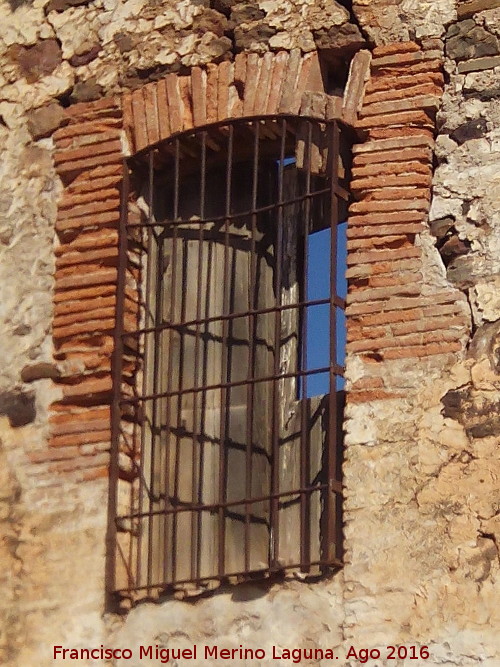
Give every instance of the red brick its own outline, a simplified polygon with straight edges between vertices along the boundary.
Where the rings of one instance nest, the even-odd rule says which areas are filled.
[[[418,126],[402,125],[404,126],[397,125],[390,127],[371,127],[368,131],[369,140],[392,139],[392,140],[396,139],[421,136],[427,136],[431,141],[433,138],[433,133],[435,128],[433,122],[429,121],[427,124]]]
[[[109,466],[100,466],[84,471],[82,471],[81,475],[77,478],[76,482],[88,482],[109,477]]]
[[[426,199],[417,199],[415,200],[400,200],[378,201],[367,201],[353,202],[350,207],[349,211],[351,216],[357,213],[388,213],[415,210],[419,211],[423,214],[427,213],[429,206],[429,201]],[[424,215],[422,215],[423,220]]]
[[[350,230],[358,226],[366,227],[380,225],[403,225],[407,223],[418,223],[422,222],[425,216],[421,211],[398,211],[378,213],[370,213],[354,215],[350,215],[348,219],[348,235],[354,233]]]
[[[378,46],[373,49],[373,57],[381,57],[396,54],[410,53],[412,52],[421,51],[421,47],[413,41],[408,41],[404,42],[390,43],[392,44]]]
[[[285,71],[286,70],[289,56],[287,52],[281,51],[274,56],[274,61],[271,75],[269,93],[266,108],[266,113],[272,115],[277,113],[281,98],[281,92],[283,84]]]
[[[180,102],[182,110],[181,118],[182,128],[185,130],[189,130],[194,127],[193,106],[191,80],[191,76],[183,76],[178,78],[179,93],[180,97]]]
[[[384,114],[365,117],[357,121],[356,127],[361,128],[369,128],[389,126],[395,125],[400,126],[414,125],[423,126],[433,126],[433,123],[426,112],[419,110],[412,110],[412,111],[385,113]]]
[[[370,391],[366,390],[368,391],[349,392],[347,398],[348,403],[366,403],[374,401],[383,400],[388,400],[396,398],[403,398],[404,394],[389,391],[377,390]]]
[[[395,296],[409,296],[420,295],[422,287],[422,282],[414,282],[409,284],[399,284],[394,286],[386,287],[362,289],[353,292],[352,289],[347,296],[347,304],[382,300],[386,300]]]
[[[118,118],[103,118],[96,121],[89,121],[77,123],[60,128],[55,131],[52,136],[57,148],[61,142],[69,139],[78,138],[87,135],[94,135],[92,134],[107,132],[111,130],[119,131],[122,126],[122,120]]]
[[[169,137],[171,133],[170,130],[170,124],[168,104],[166,84],[165,80],[163,79],[157,82],[157,92],[156,90],[158,113],[159,131],[160,139],[165,139]]]
[[[67,276],[59,279],[56,275],[56,289],[60,290],[63,289],[80,288],[90,286],[101,286],[107,283],[111,283],[115,286],[117,279],[117,272],[116,268],[103,268],[98,270],[87,273]]]
[[[125,132],[127,140],[129,144],[130,153],[135,153],[136,151],[135,144],[134,129],[134,122],[132,104],[132,98],[131,94],[125,94],[122,96],[123,114],[123,128]]]
[[[218,86],[218,79],[219,67],[213,63],[207,64],[207,122],[212,123],[217,121]]]
[[[374,119],[381,115],[385,115],[414,110],[435,110],[439,109],[441,98],[435,95],[428,95],[379,102],[363,106],[361,116],[366,119],[370,118]]]
[[[49,470],[52,472],[64,473],[65,472],[71,472],[85,468],[90,468],[101,467],[104,463],[109,464],[109,453],[101,453],[93,456],[82,456],[69,460],[57,462],[49,465]]]
[[[415,308],[404,310],[378,313],[359,316],[352,315],[348,320],[357,323],[362,329],[376,327],[381,325],[385,325],[396,322],[408,322],[416,320],[421,320],[424,316],[424,312],[422,308]]]
[[[408,86],[404,88],[397,88],[391,87],[386,90],[377,91],[365,95],[363,102],[364,108],[374,104],[407,99],[430,95],[440,98],[443,92],[442,86],[438,86],[432,81]]]
[[[234,85],[238,93],[238,99],[233,107],[230,114],[235,117],[240,117],[243,113],[243,101],[245,93],[247,60],[247,54],[243,53],[238,53],[235,58],[234,67]]]
[[[356,167],[388,163],[394,163],[416,161],[426,164],[430,163],[432,159],[432,152],[430,148],[426,147],[417,147],[397,150],[360,154],[356,155],[353,160],[353,166]]]
[[[116,188],[105,188],[94,190],[80,194],[73,194],[67,190],[64,192],[58,208],[60,212],[64,211],[68,209],[74,210],[76,207],[94,203],[98,203],[107,200],[111,199],[119,202],[120,196],[120,191]]]
[[[87,420],[75,419],[73,415],[72,419],[66,422],[51,425],[51,434],[53,437],[78,433],[79,434],[85,434],[96,431],[96,432],[109,431],[110,427],[110,420],[109,415],[106,417],[101,419]]]
[[[346,272],[346,277],[350,279],[368,278],[370,276],[391,274],[398,271],[415,270],[421,268],[421,261],[418,259],[405,259],[389,262],[379,262],[376,264],[364,264],[350,267]]]
[[[351,326],[347,328],[347,342],[350,343],[362,340],[367,341],[371,339],[377,339],[386,335],[390,335],[390,331],[386,327],[382,327],[364,328]]]
[[[56,284],[56,293],[54,296],[54,303],[72,303],[84,299],[92,299],[98,297],[108,296],[116,294],[116,284],[100,284],[98,281],[94,286],[81,289],[59,291],[63,288]]]
[[[86,380],[78,384],[68,385],[63,386],[63,397],[66,402],[70,399],[80,399],[83,397],[91,397],[106,394],[110,394],[112,387],[112,383],[110,375],[107,375],[106,377],[99,379]]]
[[[393,335],[403,335],[420,332],[435,331],[442,329],[446,329],[447,330],[456,327],[464,328],[465,322],[463,317],[449,317],[441,317],[427,318],[422,320],[395,324],[392,325],[391,328]]]
[[[439,304],[449,304],[460,298],[455,292],[446,291],[427,296],[413,297],[401,297],[390,299],[383,307],[385,311],[392,311],[417,308],[430,306],[433,307]],[[367,313],[380,312],[380,305],[368,304],[355,304],[349,307],[349,315],[353,316]]]
[[[56,268],[58,269],[79,264],[89,264],[94,262],[97,260],[106,260],[113,259],[118,257],[118,247],[106,247],[101,249],[77,252],[69,252],[65,253],[58,258],[56,262]]]
[[[252,113],[256,115],[264,115],[266,112],[266,108],[272,71],[274,55],[270,52],[266,52],[263,57],[261,63],[259,77],[256,90],[254,104]]]
[[[450,353],[461,351],[463,348],[462,344],[458,342],[449,342],[445,343],[435,343],[419,346],[415,346],[399,349],[391,349],[383,352],[383,358],[388,359],[417,358]]]
[[[166,77],[166,89],[167,89],[170,126],[171,134],[183,130],[183,121],[182,106],[179,88],[179,77],[173,73],[169,73]]]
[[[300,49],[293,49],[290,53],[286,69],[283,80],[278,108],[278,113],[290,113],[294,102],[294,94],[296,90],[301,63],[301,54]]]
[[[423,333],[419,333],[397,336],[387,336],[372,340],[362,340],[348,343],[346,347],[349,352],[356,352],[380,350],[388,348],[402,348],[408,346],[423,346],[427,344],[455,341],[460,334],[455,331],[440,330]]]
[[[201,126],[207,123],[207,73],[199,67],[193,67],[191,71],[191,84],[192,90],[193,112],[194,126]]]
[[[80,313],[87,312],[99,309],[110,308],[114,308],[116,305],[116,297],[115,295],[107,297],[96,297],[88,299],[82,299],[74,301],[70,300],[69,301],[56,303],[54,309],[54,317],[70,314],[68,313]]]
[[[143,91],[145,110],[146,126],[148,141],[148,145],[156,144],[160,138],[157,95],[157,83],[150,83],[143,86]]]
[[[294,92],[293,99],[290,106],[290,112],[294,114],[298,114],[300,110],[303,96],[307,88],[310,91],[310,85],[311,72],[314,76],[314,70],[319,68],[318,56],[317,52],[304,54],[301,60],[301,64],[296,86]]]
[[[53,337],[55,340],[70,337],[79,334],[86,334],[93,335],[107,331],[111,331],[115,328],[116,324],[114,317],[107,319],[99,319],[91,320],[84,319],[86,321],[65,326],[59,326],[55,325],[53,328]]]
[[[67,244],[63,244],[55,248],[55,252],[56,256],[63,257],[68,253],[96,249],[106,247],[114,248],[118,246],[118,234],[117,230],[103,229],[96,233],[80,233],[77,237]]]
[[[362,153],[367,153],[383,151],[393,151],[411,147],[423,146],[434,147],[434,139],[430,134],[423,132],[418,133],[420,134],[408,136],[399,136],[394,138],[371,140],[364,143],[355,145],[352,150],[354,155]]]
[[[372,56],[370,52],[366,50],[362,50],[355,54],[350,65],[348,78],[345,89],[344,94],[342,111],[344,119],[349,123],[355,123],[357,119],[358,113],[361,107],[365,88],[370,76],[370,67]]]
[[[407,248],[392,250],[384,250],[360,253],[352,253],[347,259],[347,264],[349,265],[366,263],[377,262],[387,260],[394,260],[406,258],[420,257],[421,252],[419,248]]]
[[[52,435],[49,439],[49,447],[57,448],[62,447],[72,447],[92,443],[110,441],[110,435],[109,423],[107,429],[86,432],[82,432],[59,435]]]
[[[81,419],[88,420],[110,418],[111,414],[109,405],[105,405],[89,408],[84,408],[70,409],[66,404],[62,406],[64,411],[63,413],[57,412],[49,416],[49,424],[56,424],[73,423]]]
[[[93,118],[98,117],[102,114],[108,115],[114,113],[119,113],[120,109],[120,103],[116,98],[106,97],[95,101],[78,103],[70,106],[65,111],[65,115],[70,122],[78,122],[83,119],[90,117]]]
[[[356,381],[351,384],[349,389],[356,390],[369,389],[384,388],[384,382],[382,378],[378,377],[365,377]]]
[[[80,452],[78,446],[69,446],[59,449],[51,449],[39,451],[29,452],[28,457],[33,464],[71,459],[79,456]]]
[[[430,164],[423,164],[418,161],[410,161],[406,162],[385,162],[377,164],[371,164],[354,167],[352,170],[352,175],[355,180],[366,176],[379,176],[401,174],[408,174],[417,173],[426,175],[431,173],[431,169]]]
[[[428,63],[425,61],[431,61],[433,68],[436,61],[442,64],[440,60],[441,56],[440,51],[414,51],[403,53],[401,52],[374,57],[372,61],[372,69],[377,70],[383,68],[384,70],[396,67],[397,68],[403,65],[409,68],[417,65],[424,66]]]
[[[118,225],[119,219],[119,210],[117,209],[104,213],[87,215],[77,218],[73,218],[66,220],[57,220],[55,227],[57,232],[63,232],[69,230],[75,230],[87,227],[92,228],[102,226],[109,226],[113,227]]]
[[[101,322],[102,320],[113,319],[116,312],[114,307],[109,307],[107,308],[100,308],[93,310],[74,312],[58,315],[54,319],[53,325],[54,331],[54,335],[63,330],[68,326],[82,322]]]
[[[57,172],[66,183],[69,177],[76,172],[81,171],[88,170],[105,165],[111,164],[118,165],[122,168],[122,153],[116,151],[111,153],[100,155],[96,155],[93,150],[89,149],[88,148],[87,153],[91,157],[65,162],[58,165]]]
[[[373,202],[378,201],[382,202],[389,201],[426,199],[430,200],[430,188],[400,187],[388,187],[381,189],[369,190],[357,193],[357,196],[365,202]]]
[[[366,99],[370,100],[371,96],[378,93],[394,94],[397,90],[404,94],[406,90],[412,90],[415,86],[426,85],[434,85],[441,91],[444,83],[444,78],[442,72],[428,72],[428,73],[398,76],[390,76],[376,77],[371,79],[367,86],[366,95]]]
[[[419,187],[430,187],[432,182],[432,175],[410,174],[412,175],[393,175],[376,177],[358,178],[353,180],[351,184],[351,190],[354,191],[374,189],[390,187],[397,188],[406,186]]]
[[[361,249],[366,250],[385,248],[398,248],[412,245],[407,236],[403,235],[391,235],[376,237],[371,236],[373,235],[368,235],[366,238],[348,239],[347,244],[347,248],[349,252],[359,250]]]
[[[244,92],[243,105],[243,115],[248,116],[252,115],[254,110],[255,100],[260,73],[262,59],[256,53],[250,53],[247,57],[246,71]]]
[[[97,192],[119,184],[122,179],[123,173],[123,165],[121,160],[118,162],[98,167],[77,176],[73,182],[67,186],[66,194],[71,195],[83,194],[93,192]]]
[[[143,92],[142,88],[139,88],[132,93],[131,102],[134,124],[133,128],[134,130],[134,143],[137,151],[146,147],[148,143],[147,124],[145,114],[145,108]]]
[[[121,153],[121,145],[119,139],[114,139],[110,141],[105,140],[101,143],[92,144],[92,148],[85,147],[85,146],[70,150],[56,151],[54,158],[55,165],[60,168],[64,166],[69,162],[79,162],[89,157],[89,150],[91,155],[100,156],[111,153],[114,154]]]
[[[234,71],[234,65],[228,61],[224,61],[219,65],[218,84],[218,120],[222,120],[228,118],[229,114],[229,93],[230,87],[233,81]]]
[[[89,214],[92,215],[115,209],[120,205],[120,199],[115,197],[97,200],[83,205],[74,205],[71,207],[67,207],[58,211],[58,221],[68,220],[85,216]]]

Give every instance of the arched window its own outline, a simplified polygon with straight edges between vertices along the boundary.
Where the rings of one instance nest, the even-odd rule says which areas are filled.
[[[140,283],[141,319],[139,326],[116,331],[126,356],[139,361],[141,379],[119,401],[120,418],[139,426],[140,442],[135,441],[134,497],[129,515],[117,517],[119,530],[130,533],[128,564],[129,594],[212,586],[233,577],[237,580],[286,571],[318,576],[341,564],[340,385],[343,369],[337,357],[339,316],[345,305],[338,293],[338,225],[346,217],[348,147],[338,122],[282,115],[224,121],[179,134],[137,154],[128,162],[131,174],[128,213],[123,218],[121,254],[122,300],[127,298],[127,275]],[[311,235],[327,243],[326,264],[312,266]],[[316,335],[310,324],[319,310],[328,334]],[[315,377],[323,378],[320,390],[310,389]],[[316,297],[311,290],[311,280],[324,291]],[[313,354],[315,343],[326,350],[320,355]]]

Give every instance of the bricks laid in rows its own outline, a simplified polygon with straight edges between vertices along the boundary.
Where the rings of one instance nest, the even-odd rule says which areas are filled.
[[[393,114],[397,112],[401,112],[422,109],[437,109],[440,105],[440,96],[432,95],[421,96],[377,102],[372,104],[364,105],[360,115],[363,117],[376,117],[380,114]]]
[[[396,88],[392,87],[387,89],[370,93],[364,96],[364,105],[365,109],[376,104],[383,103],[391,103],[402,100],[414,99],[421,96],[431,96],[441,98],[442,94],[442,88],[438,86],[431,80],[416,85],[412,85],[405,88]]]
[[[399,42],[391,44],[378,46],[374,48],[372,53],[374,57],[380,57],[398,54],[410,53],[420,51],[421,47],[416,43],[412,41],[408,41],[404,42]]]
[[[384,304],[382,310],[380,304],[353,304],[348,307],[348,315],[353,316],[363,314],[378,313],[385,311],[389,311],[411,309],[428,306],[436,306],[436,304],[448,304],[457,302],[457,294],[451,290],[427,296],[413,297],[407,297],[391,298]],[[465,296],[461,301],[465,304]]]
[[[395,188],[405,186],[429,188],[432,182],[432,177],[430,174],[426,175],[419,174],[403,175],[392,175],[376,177],[359,178],[353,181],[351,185],[351,191],[356,192],[364,190],[377,189],[389,187]]]
[[[346,278],[360,278],[375,275],[383,275],[392,273],[396,271],[400,271],[413,270],[421,267],[420,259],[402,259],[389,262],[385,261],[374,264],[363,264],[352,266],[346,270]]]
[[[394,225],[410,223],[417,223],[422,222],[424,216],[423,212],[416,210],[408,210],[404,211],[393,211],[377,213],[365,213],[349,216],[349,226],[356,226],[385,225],[392,224]]]
[[[399,322],[406,322],[414,320],[422,320],[435,317],[440,318],[447,316],[454,315],[461,311],[461,304],[453,303],[455,304],[441,304],[436,306],[418,307],[399,310],[385,311],[372,314],[357,315],[352,314],[350,321],[354,322],[360,326],[369,328],[384,324]]]
[[[429,201],[426,199],[416,199],[404,200],[397,199],[393,200],[358,201],[351,204],[350,209],[350,213],[379,213],[404,212],[412,210],[417,210],[423,213],[427,212],[429,208]]]
[[[419,161],[406,161],[404,162],[385,162],[378,164],[370,164],[353,167],[352,172],[353,177],[357,178],[361,178],[365,176],[380,176],[402,174],[411,174],[415,173],[422,174],[431,174],[431,167],[429,163],[426,164]]]

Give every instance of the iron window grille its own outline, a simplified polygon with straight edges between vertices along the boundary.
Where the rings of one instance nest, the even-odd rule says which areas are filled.
[[[346,304],[336,291],[337,225],[345,217],[348,147],[339,122],[292,116],[276,116],[228,120],[178,134],[139,153],[127,161],[121,220],[114,380],[111,519],[115,531],[111,572],[113,592],[134,598],[171,591],[210,588],[225,580],[236,581],[288,572],[303,576],[318,576],[342,565],[340,393],[335,384],[344,371],[337,358],[337,314]],[[329,273],[329,293],[325,299],[307,300],[308,238],[313,231],[330,228],[330,266],[315,268]],[[329,308],[329,359],[321,369],[307,367],[308,318],[313,307]],[[328,373],[328,394],[308,398],[307,379],[316,373]],[[127,511],[120,500],[123,481],[133,490]],[[119,560],[125,569],[126,584],[120,586],[115,578]]]

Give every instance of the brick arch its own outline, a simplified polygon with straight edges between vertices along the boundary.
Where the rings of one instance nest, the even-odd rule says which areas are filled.
[[[331,98],[329,113],[340,115],[342,111],[342,99],[336,97],[337,105],[330,96],[325,95],[317,52],[302,55],[297,49],[291,52],[266,53],[263,57],[256,54],[238,54],[233,62],[225,61],[217,65],[209,64],[205,68],[193,67],[188,75],[169,74],[158,82],[147,84],[133,92],[123,96],[124,127],[129,144],[129,152],[133,153],[168,137],[175,133],[189,130],[217,121],[248,116],[284,113],[295,114],[310,113],[312,104],[316,103],[316,114],[325,115],[327,102]],[[320,94],[315,101],[314,93]]]

